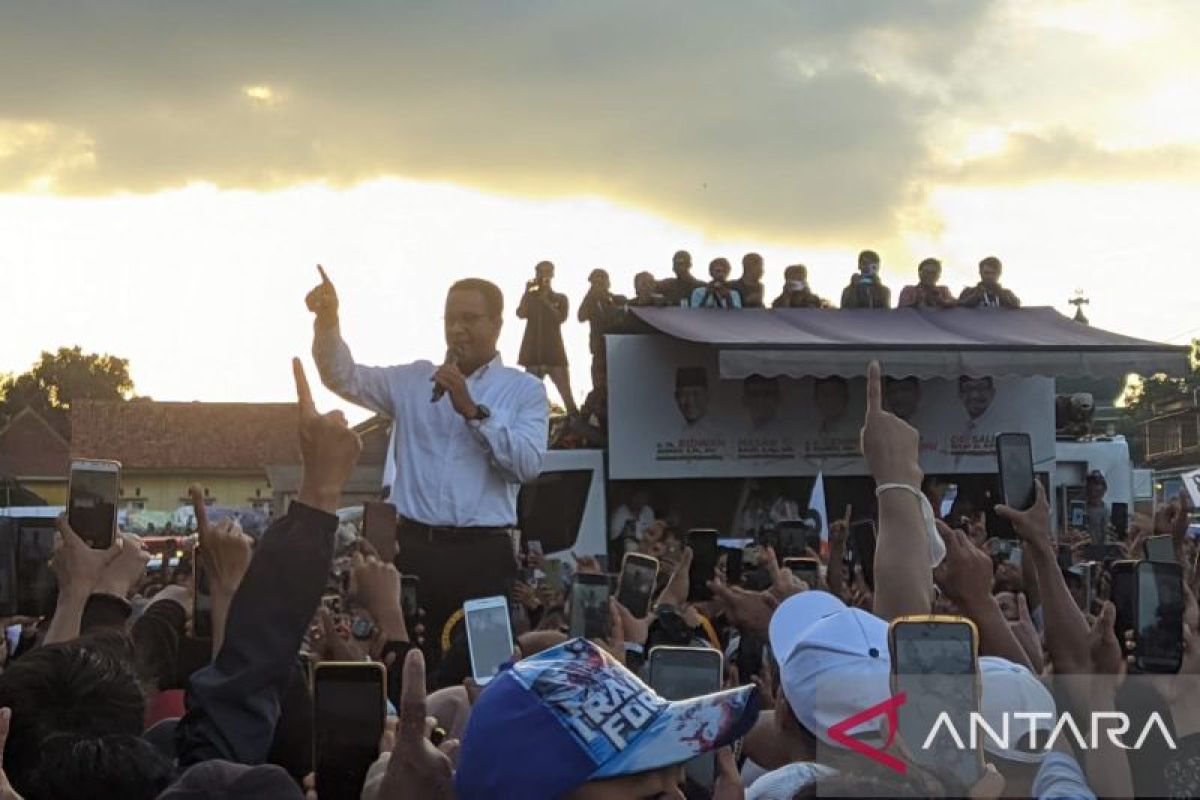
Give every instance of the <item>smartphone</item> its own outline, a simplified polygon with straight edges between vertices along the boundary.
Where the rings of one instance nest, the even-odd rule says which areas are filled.
[[[384,729],[386,708],[385,704],[386,672],[382,664],[369,662],[324,662],[316,665],[313,675],[313,761],[318,795],[325,800],[359,800],[367,773],[379,754],[379,742]]]
[[[1126,537],[1128,529],[1128,503],[1119,502],[1113,502],[1110,508],[1110,521],[1118,538],[1123,539]]]
[[[949,791],[966,791],[975,785],[983,775],[984,765],[982,748],[959,748],[950,736],[935,736],[927,749],[923,748],[941,715],[948,714],[956,730],[970,730],[972,714],[979,712],[980,690],[978,675],[978,633],[974,624],[965,617],[926,615],[899,617],[889,625],[888,642],[891,659],[893,693],[906,692],[907,702],[898,708],[899,730],[915,761],[943,779]]]
[[[498,671],[500,667],[511,659],[514,647],[507,598],[499,596],[467,600],[463,605],[468,644],[473,677],[479,685],[486,685]]]
[[[581,637],[592,639],[607,639],[610,632],[609,598],[610,594],[608,576],[583,573],[575,575],[575,581],[571,591],[570,602],[569,634],[572,638]]]
[[[1083,585],[1082,605],[1081,610],[1086,614],[1091,614],[1095,601],[1095,592],[1098,575],[1098,563],[1090,560],[1081,562],[1075,566],[1079,571]]]
[[[68,504],[68,523],[72,530],[90,547],[96,549],[106,549],[112,546],[115,536],[117,524],[117,505],[120,481],[120,465],[118,461],[104,460],[76,460],[71,463]]]
[[[56,529],[51,520],[39,519],[35,522],[0,517],[0,616],[21,616],[40,617],[52,615],[56,604],[57,581],[49,562],[53,554]]]
[[[1126,634],[1134,629],[1135,621],[1135,574],[1138,560],[1117,560],[1109,566],[1110,578],[1110,599],[1115,608],[1114,630],[1123,655],[1129,655]]]
[[[1135,574],[1135,664],[1140,672],[1174,674],[1180,670],[1183,654],[1183,621],[1184,599],[1181,567],[1175,563],[1144,561],[1138,564]]]
[[[407,622],[417,620],[419,607],[418,597],[419,577],[411,575],[401,575],[400,597],[402,612]]]
[[[744,569],[745,554],[743,549],[739,547],[726,547],[722,546],[719,551],[725,555],[725,580],[727,585],[732,586],[741,585]]]
[[[1021,512],[1032,508],[1036,499],[1035,480],[1030,436],[1025,433],[1003,433],[996,436],[996,448],[1002,501],[1006,505]]]
[[[192,622],[193,634],[196,638],[207,639],[212,637],[212,603],[209,577],[200,557],[200,550],[198,546],[193,552],[193,609]]]
[[[809,532],[811,525],[808,520],[782,520],[777,524],[775,550],[778,558],[783,559],[791,557],[802,557],[806,555],[806,550],[810,539]],[[815,551],[819,553],[819,531],[816,532],[817,547]]]
[[[724,660],[722,653],[716,650],[705,648],[658,646],[650,650],[647,667],[649,684],[659,695],[670,701],[683,700],[719,692],[722,687]],[[709,753],[693,759],[686,764],[685,769],[688,778],[706,789],[711,789],[715,780],[715,754]]]
[[[1146,560],[1165,563],[1175,563],[1175,553],[1172,536],[1168,535],[1150,536],[1144,541],[1144,551]]]
[[[544,558],[544,552],[542,544],[539,540],[529,540],[526,546],[527,552]]]
[[[564,584],[562,570],[562,562],[552,558],[546,560],[543,565],[542,570],[544,574],[546,584],[550,586],[556,591],[561,591]]]
[[[718,555],[717,540],[720,534],[714,529],[690,529],[687,534],[687,544],[693,551],[690,573],[688,601],[693,602],[710,600],[712,595],[707,583],[715,578]]]
[[[617,600],[637,618],[645,618],[649,613],[652,595],[656,585],[659,568],[659,561],[652,557],[635,553],[627,553],[624,557],[617,589]]]
[[[397,534],[399,518],[396,507],[390,503],[375,501],[363,502],[362,536],[373,548],[385,564],[394,562],[397,554]]]
[[[1061,570],[1068,570],[1074,565],[1074,555],[1070,544],[1061,543],[1056,546],[1056,554],[1058,565]]]
[[[820,589],[820,563],[818,559],[807,557],[803,558],[790,558],[784,559],[783,566],[788,569],[799,579],[805,582],[809,589]]]
[[[1075,500],[1070,502],[1070,527],[1078,529],[1084,529],[1087,524],[1086,506],[1084,502],[1079,500]]]
[[[943,495],[939,510],[939,515],[943,520],[947,520],[950,516],[958,496],[958,484],[949,484]]]
[[[849,548],[852,554],[852,564],[850,573],[853,577],[853,566],[857,565],[861,567],[865,581],[870,588],[874,589],[874,567],[876,540],[876,528],[874,520],[862,520],[851,524],[848,535]]]

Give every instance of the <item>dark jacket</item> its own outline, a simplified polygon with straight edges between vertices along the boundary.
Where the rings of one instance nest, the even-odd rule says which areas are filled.
[[[975,286],[964,289],[959,298],[958,302],[960,306],[972,308],[984,306],[988,307],[1021,308],[1021,300],[1011,291],[998,286],[995,290],[987,288],[982,282]]]
[[[843,290],[841,298],[841,308],[846,309],[871,308],[890,308],[890,289],[879,281],[878,276],[869,284],[862,283],[860,275],[856,274],[852,277],[850,284]]]

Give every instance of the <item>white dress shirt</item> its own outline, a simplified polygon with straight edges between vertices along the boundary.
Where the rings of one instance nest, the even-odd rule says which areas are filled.
[[[454,410],[449,395],[432,404],[432,376],[438,367],[428,360],[384,368],[356,365],[336,326],[317,333],[312,350],[323,383],[342,398],[394,419],[388,462],[396,465],[389,499],[403,516],[432,526],[463,527],[513,527],[517,521],[517,497],[521,483],[532,481],[539,475],[547,447],[549,406],[543,383],[527,373],[504,366],[499,355],[466,378],[473,402],[486,406],[492,415],[482,422],[468,422]]]

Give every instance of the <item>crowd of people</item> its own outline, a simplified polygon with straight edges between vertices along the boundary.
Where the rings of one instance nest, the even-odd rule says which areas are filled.
[[[150,555],[136,535],[121,532],[107,548],[89,546],[62,515],[51,563],[58,585],[55,609],[43,618],[5,620],[20,630],[0,677],[0,800],[225,798],[607,800],[678,798],[782,800],[815,796],[1069,797],[1200,796],[1200,652],[1195,541],[1187,538],[1188,507],[1182,496],[1151,518],[1134,516],[1114,559],[1138,559],[1145,537],[1166,536],[1182,577],[1177,600],[1161,605],[1161,630],[1183,642],[1179,663],[1142,677],[1137,626],[1116,612],[1114,583],[1088,537],[1054,541],[1049,503],[1039,484],[1032,508],[954,509],[945,515],[919,464],[919,432],[885,407],[882,368],[871,364],[861,444],[876,496],[868,553],[846,515],[830,525],[828,547],[762,536],[724,545],[711,564],[697,547],[706,531],[685,531],[655,517],[646,496],[634,493],[618,520],[633,542],[626,555],[654,565],[644,608],[622,605],[619,581],[605,614],[587,613],[588,637],[571,636],[573,610],[587,590],[624,571],[617,558],[550,559],[526,542],[514,547],[517,488],[538,475],[548,438],[547,398],[539,379],[502,364],[495,349],[504,311],[500,289],[478,278],[457,282],[446,297],[446,360],[380,368],[356,364],[340,334],[337,293],[324,271],[306,303],[315,316],[313,351],[323,382],[338,394],[397,420],[387,496],[398,512],[393,553],[340,526],[334,511],[363,446],[340,412],[318,412],[301,362],[294,362],[302,468],[299,495],[260,537],[249,537],[234,518],[209,520],[196,490],[197,548],[171,580],[146,576]],[[982,741],[977,769],[947,770],[904,725],[896,631],[914,619],[973,629],[967,649],[919,641],[914,660],[935,672],[948,652],[969,668],[940,677],[964,679],[988,726],[1015,714],[1033,720],[1030,737]],[[331,774],[313,673],[342,664],[377,664],[386,676],[387,720],[349,794]],[[1047,750],[1036,742],[1072,715],[1141,710],[1150,704],[1175,746],[1124,745],[1109,736]],[[476,667],[464,605],[496,595],[507,599],[512,654],[485,682]],[[719,665],[719,687],[681,697],[651,688],[656,653],[681,647]],[[763,497],[762,515],[794,518],[800,506]],[[420,579],[411,603],[403,590],[410,576]],[[547,312],[562,318],[562,305],[548,297]]]

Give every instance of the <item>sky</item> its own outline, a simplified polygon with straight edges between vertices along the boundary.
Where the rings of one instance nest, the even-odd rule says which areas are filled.
[[[944,281],[956,289],[974,281],[978,260],[993,253],[1005,262],[1005,282],[1030,305],[1067,306],[1077,288],[1086,291],[1092,324],[1131,335],[1183,344],[1200,330],[1192,299],[1200,190],[1200,6],[1190,0],[766,0],[670,2],[441,2],[274,0],[0,0],[0,356],[0,373],[24,371],[44,351],[72,345],[129,358],[137,392],[161,400],[277,401],[293,398],[289,357],[310,351],[311,319],[302,302],[322,263],[340,292],[344,335],[359,362],[382,364],[441,357],[441,304],[452,279],[479,274],[500,283],[510,301],[500,351],[513,364],[523,328],[512,312],[537,260],[555,261],[558,288],[579,302],[592,268],[607,268],[618,291],[631,291],[633,273],[647,269],[666,277],[674,249],[689,248],[702,276],[709,259],[758,251],[766,257],[768,292],[777,294],[786,264],[805,263],[816,290],[836,299],[864,246],[881,252],[884,278],[897,293],[927,255],[944,261]],[[588,390],[587,332],[574,318],[564,328],[578,398]],[[347,407],[318,391],[325,406]]]

